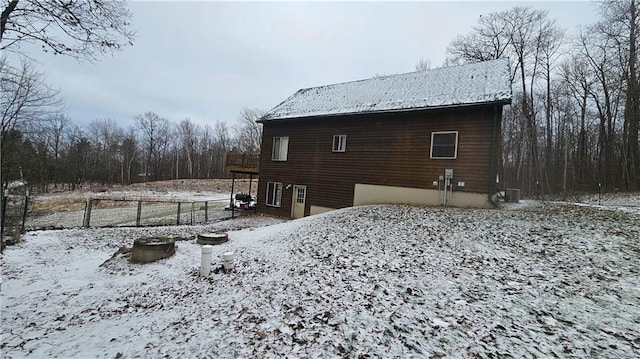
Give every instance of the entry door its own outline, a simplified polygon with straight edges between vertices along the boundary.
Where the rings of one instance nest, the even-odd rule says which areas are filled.
[[[295,218],[299,218],[304,217],[305,206],[306,196],[306,191],[307,187],[300,185],[294,185],[293,189],[292,217]]]

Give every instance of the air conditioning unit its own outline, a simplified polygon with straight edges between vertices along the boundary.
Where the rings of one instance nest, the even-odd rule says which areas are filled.
[[[505,201],[508,202],[515,203],[519,203],[520,199],[520,189],[508,188],[505,191]]]

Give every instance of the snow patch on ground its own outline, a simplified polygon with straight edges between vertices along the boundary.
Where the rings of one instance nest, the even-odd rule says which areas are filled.
[[[20,244],[8,248],[2,257],[2,356],[7,357],[115,357],[119,352],[126,357],[197,357],[316,357],[357,356],[494,357],[637,357],[640,353],[640,214],[559,203],[529,202],[499,210],[444,209],[403,206],[367,206],[344,209],[285,223],[266,217],[246,217],[206,226],[86,229],[29,232]],[[130,246],[136,237],[151,236],[181,236],[175,256],[150,264],[131,264],[123,257],[112,257],[120,246]],[[216,269],[206,279],[198,274],[201,246],[194,241],[197,233],[222,230],[229,232],[229,242],[214,247],[215,268],[220,267],[220,254],[230,251],[236,252],[235,270],[228,274]]]

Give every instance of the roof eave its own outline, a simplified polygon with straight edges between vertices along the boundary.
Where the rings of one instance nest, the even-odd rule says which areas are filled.
[[[330,117],[348,116],[357,115],[380,114],[389,113],[410,112],[427,111],[463,107],[482,106],[499,104],[504,105],[510,105],[512,101],[511,97],[499,100],[482,102],[459,104],[453,104],[436,106],[413,108],[397,109],[379,110],[355,112],[347,112],[328,114],[307,115],[286,117],[268,118],[268,114],[262,117],[255,122],[262,123],[275,121],[294,120],[311,118]]]

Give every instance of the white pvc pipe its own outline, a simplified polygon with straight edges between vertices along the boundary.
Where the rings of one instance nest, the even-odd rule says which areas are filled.
[[[444,183],[444,194],[443,205],[446,206],[447,206],[447,194],[449,182],[449,179],[447,178],[445,178]]]
[[[222,256],[223,266],[225,270],[229,270],[233,268],[233,264],[234,254],[233,252],[226,252],[222,254]]]
[[[200,272],[202,276],[208,276],[210,273],[211,269],[212,255],[212,251],[213,247],[209,245],[203,245],[202,248],[201,265]]]

